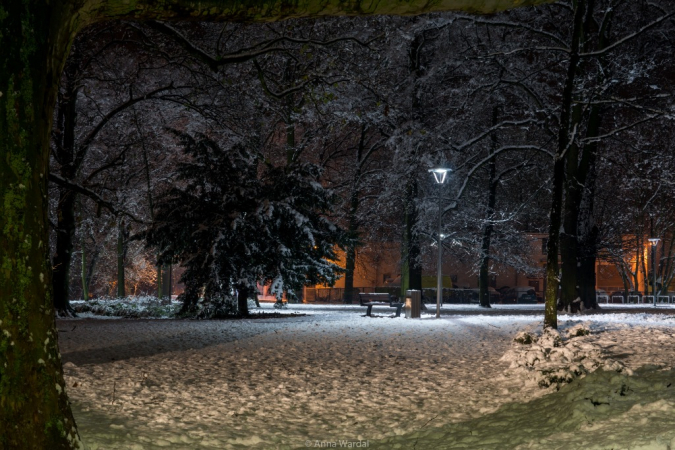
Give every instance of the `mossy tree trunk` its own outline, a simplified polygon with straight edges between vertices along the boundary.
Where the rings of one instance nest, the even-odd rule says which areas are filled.
[[[515,6],[513,0],[444,0],[433,3],[416,0],[408,2],[353,2],[304,0],[295,2],[275,1],[225,3],[213,1],[195,2],[184,0],[127,2],[120,0],[77,2],[73,0],[10,0],[0,3],[0,152],[0,330],[0,447],[7,449],[69,449],[82,447],[68,402],[58,349],[51,290],[52,276],[48,256],[47,186],[49,155],[49,136],[59,80],[69,48],[76,33],[86,25],[105,19],[213,20],[270,21],[293,17],[312,17],[329,15],[410,14],[456,9],[478,12],[493,12]],[[544,3],[540,0],[529,0],[519,5]]]
[[[47,183],[48,175],[50,130],[60,75],[74,31],[73,10],[60,1],[46,2],[5,1],[0,4],[0,135],[0,449],[61,449],[76,448],[79,444],[79,438],[66,393],[57,340],[52,299],[52,275],[48,257]]]

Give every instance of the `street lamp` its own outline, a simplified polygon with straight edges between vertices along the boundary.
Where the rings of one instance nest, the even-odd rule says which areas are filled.
[[[653,304],[656,308],[657,293],[656,288],[656,279],[657,281],[656,274],[656,249],[659,242],[661,238],[649,238],[648,240],[652,246],[652,260],[653,282]]]
[[[438,240],[437,238],[438,248],[437,275],[437,291],[436,314],[436,318],[440,318],[440,308],[442,297],[442,237],[443,239],[442,230],[442,216],[443,212],[442,203],[442,186],[447,178],[448,173],[452,171],[449,169],[440,167],[429,170],[433,175],[436,182],[439,186],[439,203],[438,226]]]

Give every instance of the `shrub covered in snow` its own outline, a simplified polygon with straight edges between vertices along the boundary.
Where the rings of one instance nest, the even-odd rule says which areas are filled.
[[[591,332],[587,326],[583,324],[578,324],[567,330],[567,336],[570,338],[574,337],[590,335],[592,333]]]
[[[134,318],[169,318],[174,317],[179,308],[179,304],[157,298],[153,296],[140,296],[138,297],[127,297],[122,299],[110,298],[103,298],[87,301],[71,301],[71,305],[76,314],[89,313],[100,316]]]
[[[533,334],[529,332],[523,331],[522,331],[518,333],[514,339],[514,341],[520,344],[527,345],[534,343],[537,341],[537,337]]]
[[[527,384],[533,384],[541,388],[547,388],[551,387],[557,390],[563,385],[569,383],[576,378],[582,377],[600,368],[611,371],[631,373],[618,361],[610,360],[604,355],[601,347],[590,340],[590,331],[586,326],[578,325],[567,331],[565,338],[559,331],[552,329],[545,329],[539,336],[529,332],[519,332],[514,339],[514,347],[500,359],[511,363],[505,374],[506,378],[520,379]]]

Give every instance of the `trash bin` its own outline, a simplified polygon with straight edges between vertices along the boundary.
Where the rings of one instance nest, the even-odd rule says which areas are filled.
[[[404,306],[406,318],[420,318],[421,302],[421,291],[417,290],[406,290],[405,306]]]

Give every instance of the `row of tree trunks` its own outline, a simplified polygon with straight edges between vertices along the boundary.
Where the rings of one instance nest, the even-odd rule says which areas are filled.
[[[560,237],[561,241],[562,277],[559,308],[574,312],[583,306],[587,309],[598,307],[595,289],[595,264],[597,252],[597,228],[594,223],[594,204],[598,142],[593,139],[599,136],[602,117],[602,108],[598,104],[591,106],[586,112],[582,101],[577,101],[573,108],[567,131],[568,136],[583,131],[587,143],[580,147],[573,141],[568,142],[566,158],[565,202],[564,207],[563,232]],[[575,33],[581,32],[582,39],[579,44],[585,52],[601,50],[606,47],[606,31],[611,25],[612,14],[605,15],[603,28],[598,31],[597,41],[590,38],[590,30],[597,28],[593,17],[594,1],[579,5],[585,8],[583,22],[580,28],[575,28]],[[597,81],[599,85],[603,84],[607,68],[603,56],[592,61],[604,68],[599,73]],[[575,65],[575,77],[583,77],[584,64],[589,65],[588,61],[578,61]]]

